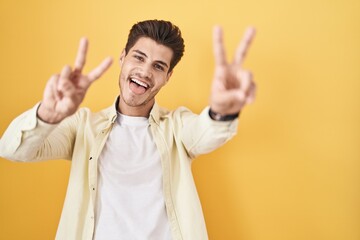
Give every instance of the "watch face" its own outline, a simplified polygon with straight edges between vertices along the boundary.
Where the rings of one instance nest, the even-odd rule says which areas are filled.
[[[209,112],[210,117],[214,120],[218,121],[222,119],[222,115],[218,113],[216,113],[211,110]]]
[[[221,120],[222,119],[222,115],[217,113],[216,112],[214,116],[215,120]]]

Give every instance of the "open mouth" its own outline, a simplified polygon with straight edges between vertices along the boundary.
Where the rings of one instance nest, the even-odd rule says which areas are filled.
[[[144,82],[139,80],[139,79],[131,77],[129,82],[130,89],[136,94],[141,94],[145,93],[149,86],[148,84]]]

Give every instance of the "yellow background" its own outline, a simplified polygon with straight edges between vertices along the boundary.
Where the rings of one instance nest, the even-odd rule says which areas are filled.
[[[244,67],[253,70],[258,86],[257,101],[242,112],[238,135],[224,147],[195,161],[193,171],[202,203],[210,239],[273,240],[360,240],[360,234],[360,0],[304,0],[300,1],[274,0],[240,1],[236,0],[206,1],[184,0],[180,1],[158,0],[149,1],[91,0],[30,0],[0,0],[0,134],[4,132],[11,120],[41,99],[45,83],[51,74],[59,72],[64,64],[73,64],[79,39],[83,35],[90,37],[90,46],[86,70],[93,69],[105,56],[110,55],[117,59],[125,43],[129,28],[137,21],[154,18],[171,20],[181,28],[186,42],[186,55],[177,67],[170,82],[159,95],[158,102],[169,109],[184,105],[199,113],[208,101],[214,65],[211,36],[212,26],[218,23],[224,27],[226,48],[230,59],[247,24],[258,28],[258,33]],[[70,164],[63,160],[29,164],[13,163],[0,158],[0,239],[54,239],[66,190]],[[83,104],[96,111],[111,104],[118,93],[117,81],[119,68],[117,61],[106,74],[91,87]]]

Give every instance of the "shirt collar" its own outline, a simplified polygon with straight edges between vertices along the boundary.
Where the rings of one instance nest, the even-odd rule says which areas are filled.
[[[153,120],[155,123],[159,125],[160,116],[159,111],[159,107],[157,103],[155,102],[150,112],[150,114],[149,118]]]
[[[111,106],[110,110],[107,115],[109,120],[113,123],[116,121],[117,115],[117,107],[119,102],[120,96],[117,96],[113,103],[112,108]],[[157,103],[155,102],[150,112],[149,118],[150,124],[152,120],[153,121],[157,124],[159,125],[160,114],[159,113],[159,107]]]

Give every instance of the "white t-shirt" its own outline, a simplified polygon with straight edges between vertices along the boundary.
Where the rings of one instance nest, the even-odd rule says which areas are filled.
[[[162,188],[162,170],[160,156],[152,136],[148,119],[144,117],[131,117],[118,113],[118,118],[110,133],[109,137],[99,158],[98,167],[98,188],[96,206],[96,214],[94,240],[131,240],[146,239],[167,240],[171,239],[170,227],[166,212]]]

